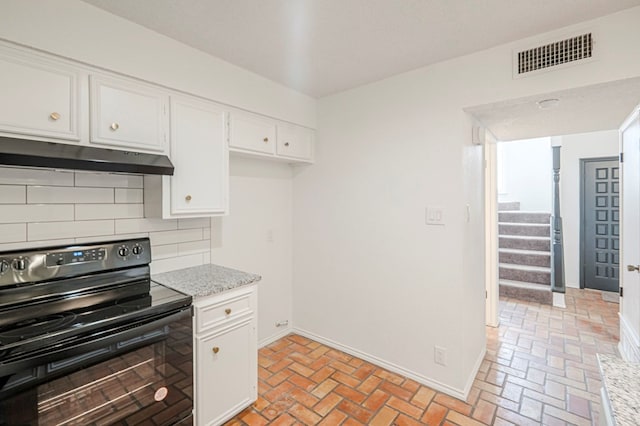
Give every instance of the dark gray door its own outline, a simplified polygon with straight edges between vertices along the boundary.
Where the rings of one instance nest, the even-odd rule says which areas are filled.
[[[619,189],[619,166],[618,159],[613,158],[581,160],[582,166],[581,247],[581,287],[609,291],[619,291],[619,253],[620,243],[619,236],[620,232],[619,213],[620,198]]]

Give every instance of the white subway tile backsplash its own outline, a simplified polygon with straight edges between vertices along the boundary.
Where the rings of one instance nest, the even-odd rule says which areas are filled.
[[[0,204],[24,204],[26,201],[26,186],[18,185],[0,185]]]
[[[75,204],[75,220],[112,219],[141,218],[145,215],[144,214],[143,204]]]
[[[169,258],[178,256],[178,244],[169,244],[167,245],[152,246],[152,259],[157,260]]]
[[[115,188],[115,203],[143,203],[143,189],[135,189],[119,188]]]
[[[27,232],[28,240],[33,241],[47,239],[69,238],[93,236],[114,235],[114,220],[96,220],[94,221],[81,221],[59,222],[37,223],[29,223],[27,226]]]
[[[74,220],[74,205],[42,204],[35,205],[27,204],[13,204],[11,205],[3,205],[0,209],[0,223],[14,223],[35,222],[70,221]]]
[[[204,254],[193,254],[195,255],[182,256],[151,261],[151,274],[157,274],[173,270],[196,266],[204,264]]]
[[[27,249],[46,247],[51,246],[66,245],[70,245],[74,244],[74,239],[57,239],[55,240],[27,241],[23,241],[15,243],[8,243],[0,244],[0,251],[13,251]],[[26,229],[25,232],[26,235]]]
[[[209,263],[210,257],[211,237],[218,234],[211,231],[211,220],[207,218],[165,220],[154,218],[144,219],[143,176],[135,175],[62,171],[0,167],[0,252],[48,246],[94,243],[124,239],[149,237],[152,245],[152,271],[161,272]]]
[[[0,224],[0,243],[8,243],[26,241],[26,224],[22,223],[17,223],[15,224]]]
[[[143,188],[143,177],[138,175],[102,173],[76,172],[75,179],[75,186],[82,187],[98,187],[121,188]]]
[[[119,234],[113,235],[95,236],[75,238],[75,242],[79,244],[83,244],[95,242],[97,243],[107,241],[122,240],[131,239],[144,238],[148,237],[148,233],[135,233],[131,234]]]
[[[170,219],[166,220],[153,218],[155,219],[120,219],[116,220],[116,233],[120,234],[123,233],[148,232],[171,230],[177,230],[177,219]]]
[[[178,229],[183,229],[204,228],[210,228],[210,218],[186,218],[184,219],[178,219]]]
[[[152,245],[160,245],[194,241],[203,240],[203,233],[201,227],[196,229],[167,231],[161,232],[151,232],[149,236]]]
[[[210,252],[210,240],[202,240],[200,241],[189,242],[183,243],[178,243],[178,255],[185,255],[199,253]]]
[[[17,168],[8,167],[0,167],[0,184],[29,185],[41,185],[64,186],[74,186],[74,173],[69,171],[58,171],[43,169]]]
[[[114,192],[113,188],[95,188],[73,187],[34,186],[29,186],[27,190],[27,202],[31,204],[58,203],[58,204],[89,203],[114,203]]]

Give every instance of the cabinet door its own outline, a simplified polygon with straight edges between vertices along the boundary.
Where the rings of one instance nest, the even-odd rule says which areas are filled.
[[[230,135],[229,144],[230,148],[234,150],[273,155],[275,152],[276,130],[275,123],[264,118],[258,116],[246,114],[232,113],[230,121]]]
[[[278,157],[279,156],[296,159],[311,161],[313,157],[313,133],[311,130],[296,126],[286,125],[278,125],[277,150]]]
[[[228,171],[228,151],[226,145],[226,112],[216,104],[186,97],[171,97],[171,159],[176,170],[171,178],[171,215],[205,215],[224,214],[227,209]]]
[[[165,139],[167,96],[162,92],[152,87],[127,81],[108,78],[100,76],[91,76],[91,143],[100,144],[145,151],[166,152],[166,146]]]
[[[197,425],[218,425],[249,405],[256,399],[257,373],[257,348],[254,327],[254,322],[251,318],[209,336],[196,338],[196,398],[195,405]]]
[[[2,51],[0,57],[0,131],[19,134],[24,134],[62,139],[79,140],[78,123],[78,76],[74,70],[39,58]]]

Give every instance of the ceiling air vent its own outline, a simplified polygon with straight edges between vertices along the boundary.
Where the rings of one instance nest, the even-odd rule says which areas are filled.
[[[588,33],[529,49],[517,52],[517,75],[520,75],[561,65],[592,58],[593,54],[593,41],[592,32]]]

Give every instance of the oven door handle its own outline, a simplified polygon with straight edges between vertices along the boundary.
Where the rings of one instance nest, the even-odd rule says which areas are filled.
[[[131,350],[135,347],[145,345],[153,341],[163,340],[165,338],[159,334],[151,336],[147,339],[142,338],[138,343],[134,342],[128,345],[118,347],[118,343],[126,342],[149,333],[186,317],[191,317],[191,307],[159,317],[148,318],[118,327],[83,336],[77,336],[73,339],[78,343],[69,342],[61,343],[42,349],[23,354],[17,358],[0,361],[0,378],[31,368],[56,361],[62,361],[73,357],[96,352],[96,356],[88,356],[80,361],[78,366],[74,363],[73,369],[93,363],[100,359],[113,356],[118,353]],[[70,368],[63,368],[60,372],[70,370]]]

